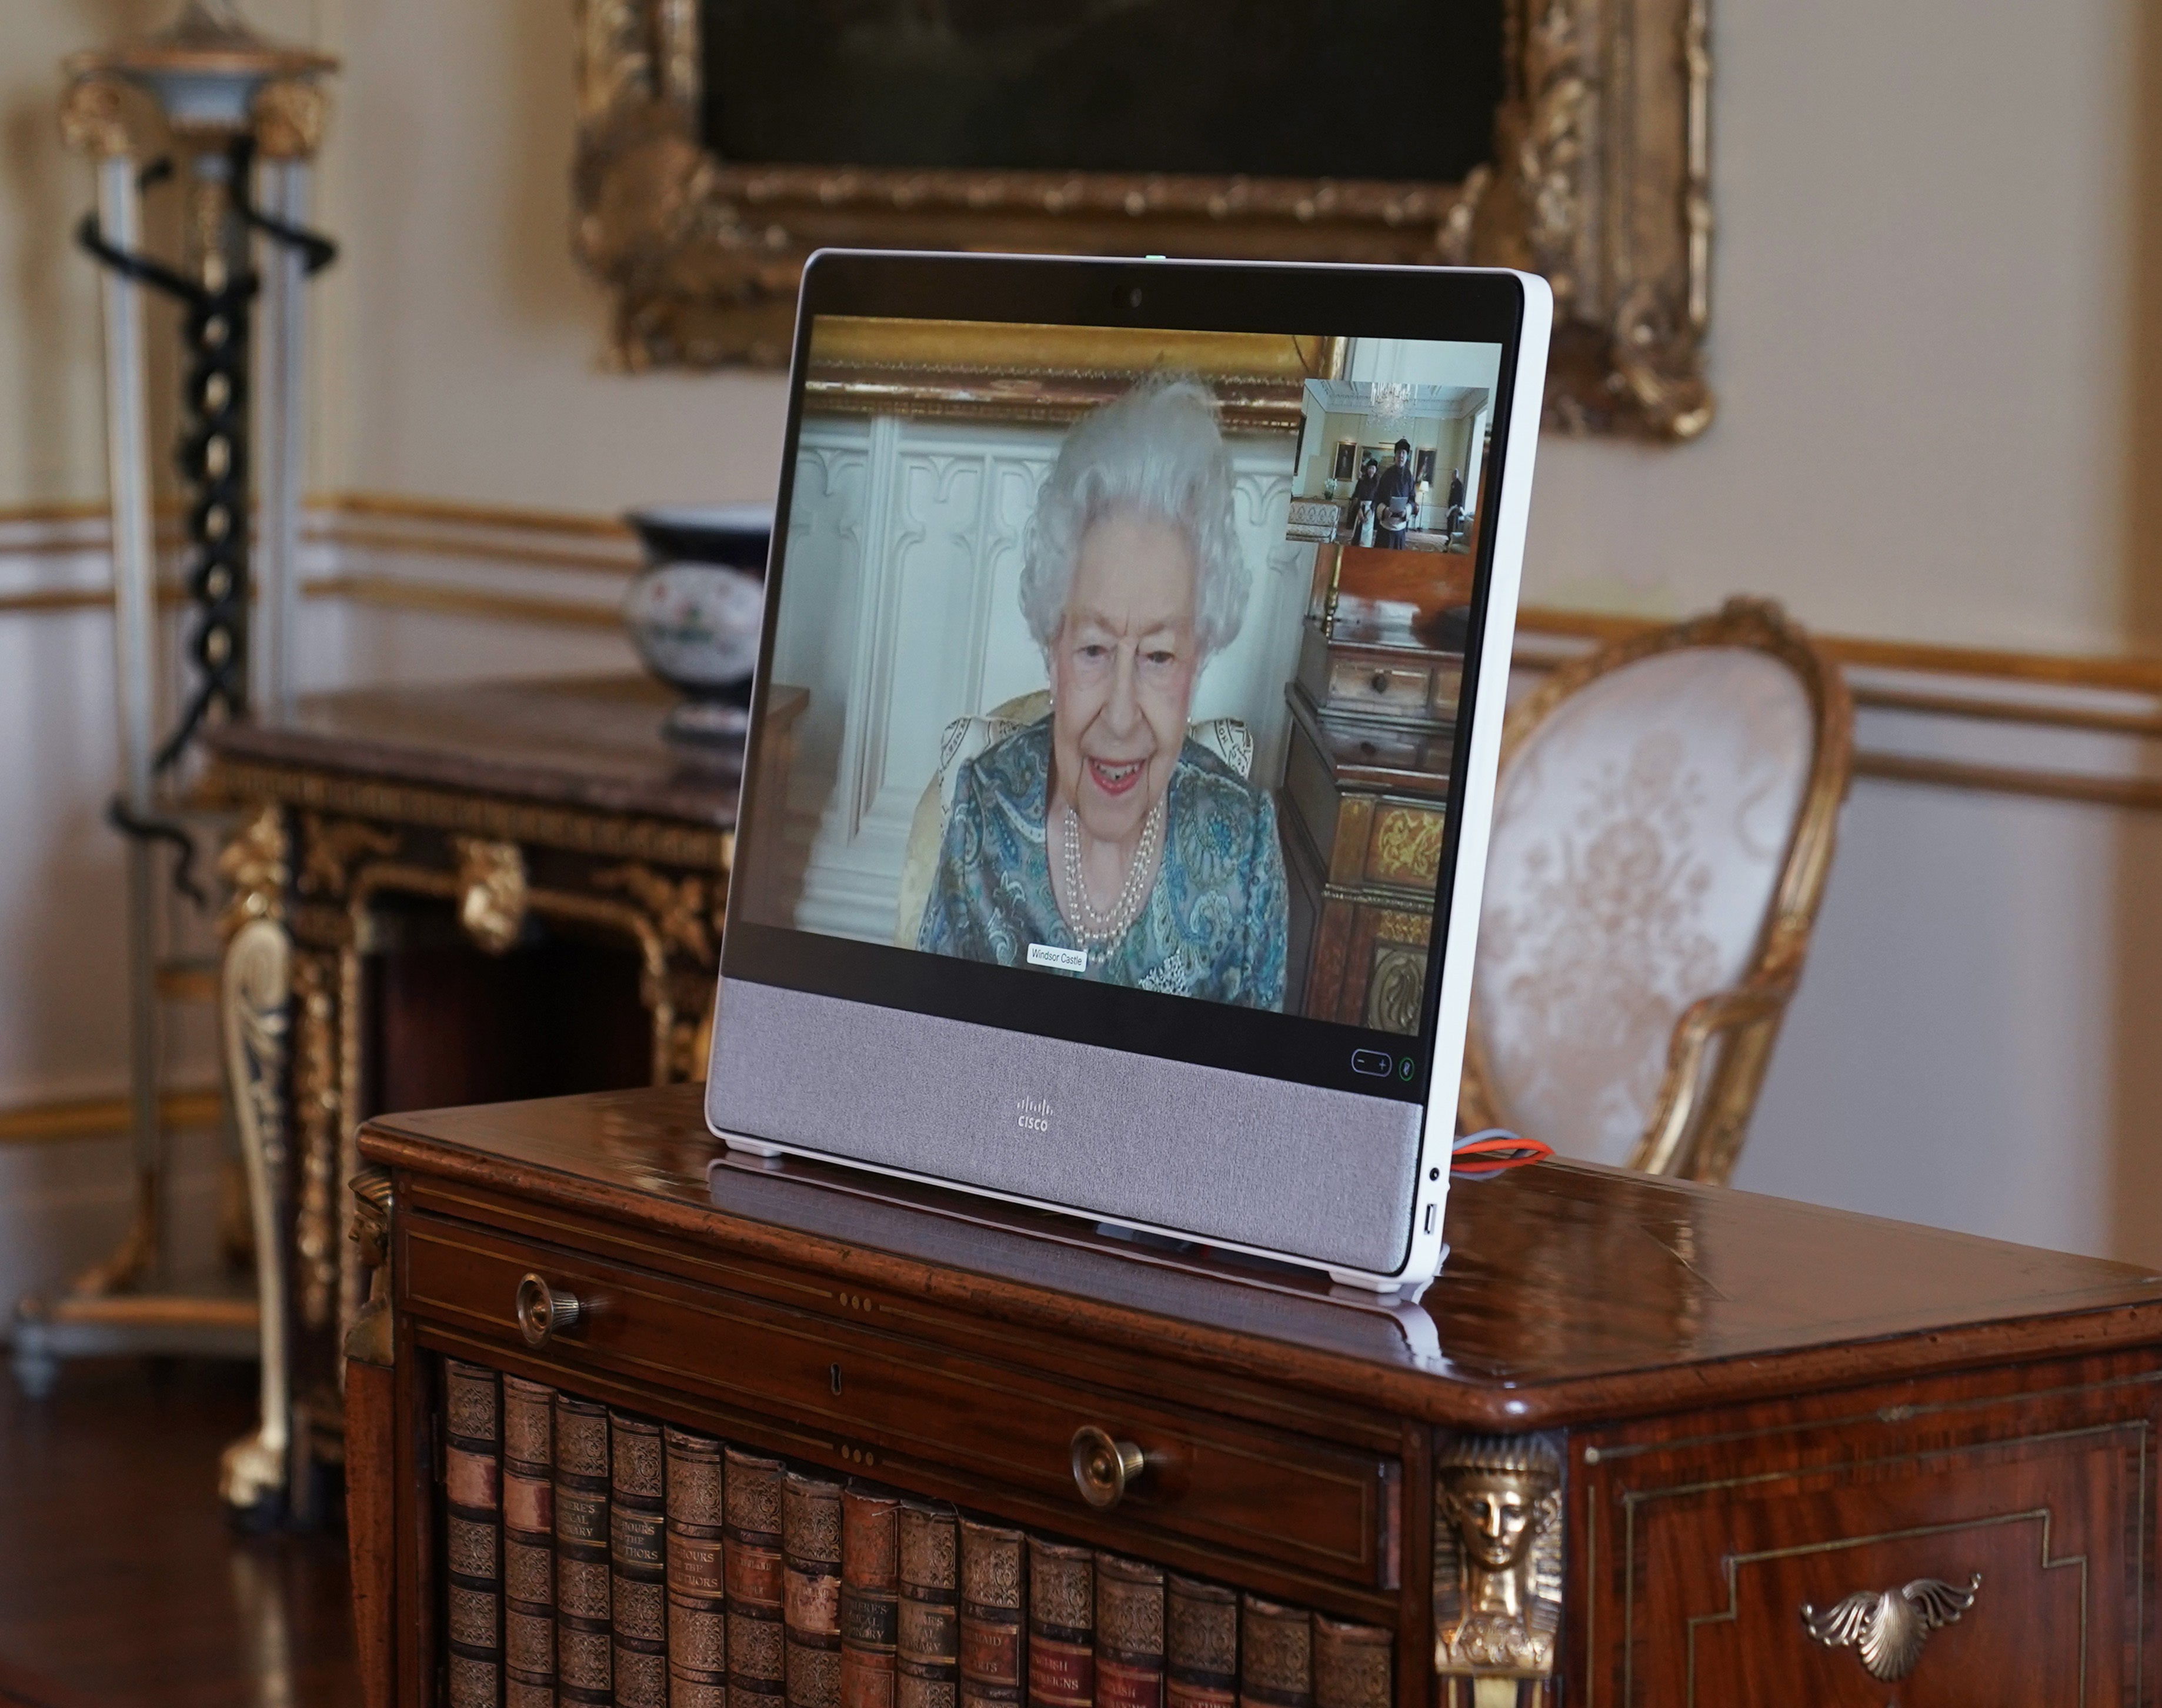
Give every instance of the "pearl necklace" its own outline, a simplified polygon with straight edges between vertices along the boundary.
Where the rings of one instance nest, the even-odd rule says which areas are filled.
[[[1151,868],[1164,815],[1164,802],[1160,797],[1144,821],[1141,837],[1118,896],[1110,911],[1099,911],[1089,899],[1082,875],[1078,817],[1071,804],[1066,808],[1063,826],[1063,859],[1066,902],[1060,911],[1079,943],[1086,948],[1108,945],[1123,937],[1138,918],[1147,897]]]

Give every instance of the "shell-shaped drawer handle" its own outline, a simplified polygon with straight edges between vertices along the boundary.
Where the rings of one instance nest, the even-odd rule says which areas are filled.
[[[523,1337],[530,1346],[538,1348],[579,1322],[584,1311],[579,1299],[571,1293],[553,1288],[539,1274],[528,1272],[520,1282],[515,1296],[514,1314]]]
[[[1088,1505],[1101,1512],[1115,1507],[1147,1470],[1147,1460],[1141,1449],[1131,1442],[1118,1440],[1104,1429],[1091,1425],[1078,1429],[1071,1440],[1070,1456],[1072,1473],[1078,1492]]]
[[[1974,1604],[1982,1575],[1975,1572],[1965,1590],[1934,1577],[1912,1580],[1898,1589],[1852,1593],[1820,1614],[1807,1602],[1799,1610],[1805,1628],[1813,1638],[1828,1648],[1856,1647],[1862,1666],[1877,1680],[1889,1683],[1906,1679],[1914,1669],[1932,1631],[1957,1622]]]

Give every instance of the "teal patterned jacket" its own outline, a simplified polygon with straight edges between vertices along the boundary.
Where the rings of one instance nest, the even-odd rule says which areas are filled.
[[[1189,738],[1175,763],[1168,792],[1166,844],[1159,873],[1140,918],[1115,944],[1091,951],[1086,979],[1269,1010],[1283,1007],[1287,960],[1287,885],[1272,802]],[[1058,910],[1052,885],[1044,827],[1051,777],[1052,731],[1047,717],[994,744],[961,769],[916,945],[920,950],[1010,966],[1025,965],[1029,944],[1079,948]]]

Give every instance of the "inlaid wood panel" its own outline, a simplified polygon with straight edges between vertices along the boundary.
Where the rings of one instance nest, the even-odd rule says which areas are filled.
[[[2156,1422],[2162,1414],[2162,1382],[2150,1371],[2054,1366],[1996,1378],[1997,1394],[1950,1385],[1821,1401],[1734,1417],[1696,1417],[1637,1432],[1594,1432],[1573,1442],[1580,1606],[1587,1634],[1580,1700],[1619,1707],[1782,1701],[1859,1708],[1977,1708],[1997,1703],[2053,1708],[2152,1700]],[[1831,1627],[1830,1643],[1811,1633],[1804,1608]]]

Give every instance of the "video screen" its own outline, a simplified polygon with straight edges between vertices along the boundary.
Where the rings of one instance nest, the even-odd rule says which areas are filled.
[[[1412,1035],[1420,1028],[1501,346],[1490,343],[822,316],[812,326],[767,673],[756,848],[740,863],[732,907],[762,924]]]

